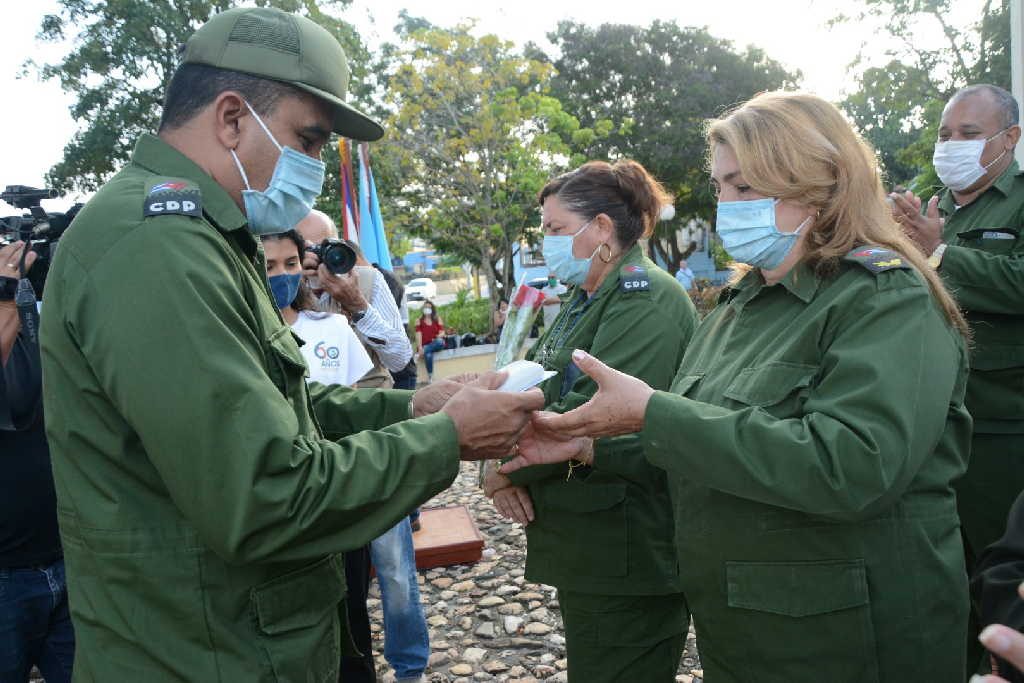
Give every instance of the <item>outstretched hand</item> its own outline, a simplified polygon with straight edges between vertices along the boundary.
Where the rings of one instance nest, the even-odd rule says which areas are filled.
[[[565,462],[570,460],[587,461],[592,458],[593,442],[589,437],[574,437],[548,431],[537,427],[538,420],[548,416],[556,416],[556,413],[537,412],[522,434],[511,459],[502,465],[498,470],[502,476],[528,466]]]
[[[599,389],[588,402],[573,410],[563,414],[545,413],[534,417],[534,425],[538,430],[568,437],[588,436],[595,438],[636,432],[642,430],[647,405],[654,391],[643,381],[611,368],[582,350],[575,350],[572,357],[576,365],[597,383]]]
[[[528,423],[533,412],[544,406],[544,395],[538,388],[519,393],[507,393],[494,390],[506,379],[507,373],[485,373],[472,382],[465,385],[446,402],[441,410],[453,420],[458,436],[463,460],[477,460],[504,456],[511,451]]]

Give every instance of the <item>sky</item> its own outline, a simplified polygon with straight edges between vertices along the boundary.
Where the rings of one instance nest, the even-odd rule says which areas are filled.
[[[549,47],[545,36],[563,19],[594,25],[605,23],[648,24],[655,19],[672,20],[683,26],[705,27],[716,37],[732,41],[739,48],[755,44],[786,67],[803,72],[803,88],[837,102],[855,81],[848,68],[862,48],[870,60],[880,64],[889,45],[873,25],[850,23],[830,29],[826,22],[839,12],[854,13],[862,5],[854,0],[839,3],[819,0],[718,0],[711,2],[641,0],[619,3],[584,0],[518,0],[512,4],[471,0],[355,0],[343,17],[354,24],[371,49],[393,38],[392,30],[401,9],[445,27],[470,18],[477,19],[478,33],[493,33],[522,45],[530,41]],[[22,63],[29,57],[43,63],[59,59],[69,46],[41,43],[35,39],[43,16],[56,10],[56,0],[38,0],[34,2],[6,3],[0,34],[0,92],[4,106],[0,107],[0,187],[12,184],[42,186],[44,173],[61,158],[63,148],[77,128],[68,111],[71,101],[56,82],[40,82],[34,74],[19,78]],[[958,0],[952,23],[970,21],[984,0]],[[923,24],[915,41],[925,46],[940,44],[941,38],[936,25]],[[73,197],[43,203],[50,210],[65,210]],[[0,201],[0,216],[17,212]]]

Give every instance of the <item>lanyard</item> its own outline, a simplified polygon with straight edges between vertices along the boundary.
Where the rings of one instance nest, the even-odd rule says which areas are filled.
[[[573,297],[572,308],[557,317],[550,334],[540,350],[539,361],[547,370],[561,370],[561,368],[554,368],[549,366],[549,362],[564,343],[577,324],[581,316],[597,297],[596,293],[593,297],[583,296],[582,303],[579,296]]]

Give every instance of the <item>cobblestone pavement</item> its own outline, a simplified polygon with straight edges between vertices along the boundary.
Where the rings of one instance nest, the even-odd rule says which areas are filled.
[[[431,683],[470,683],[474,681],[495,681],[513,683],[540,681],[567,681],[565,643],[555,590],[548,586],[529,583],[524,578],[526,542],[522,527],[501,517],[475,484],[477,465],[464,463],[460,475],[453,486],[427,503],[424,507],[463,504],[469,508],[485,540],[482,560],[474,565],[459,565],[421,571],[419,576],[421,597],[430,631],[431,653],[426,679]],[[393,676],[380,653],[383,649],[382,614],[376,583],[371,588],[369,605],[378,667],[385,683],[393,682]],[[702,673],[691,628],[676,681],[683,683],[702,683]]]

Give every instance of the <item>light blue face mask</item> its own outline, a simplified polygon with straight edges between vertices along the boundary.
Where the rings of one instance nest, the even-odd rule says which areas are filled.
[[[573,254],[573,248],[574,238],[587,229],[592,224],[593,218],[572,235],[545,235],[543,241],[542,252],[546,265],[563,281],[578,286],[584,282],[589,271],[592,259],[597,250],[588,258],[576,258]]]
[[[716,229],[726,250],[736,261],[767,270],[777,268],[792,250],[804,225],[809,221],[810,217],[791,233],[780,232],[777,227],[775,207],[777,199],[766,198],[756,200],[719,202],[717,208]]]
[[[309,214],[317,196],[321,193],[325,174],[324,163],[290,148],[281,146],[256,112],[246,103],[252,115],[280,152],[271,180],[265,191],[252,190],[247,176],[234,151],[230,150],[247,189],[242,192],[249,228],[256,235],[283,233],[294,228],[296,224]]]

